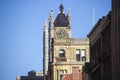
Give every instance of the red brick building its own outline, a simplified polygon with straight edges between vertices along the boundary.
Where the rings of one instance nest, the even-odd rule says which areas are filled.
[[[73,67],[72,70],[72,74],[65,74],[62,76],[62,80],[82,80],[82,72],[79,71],[79,67]]]

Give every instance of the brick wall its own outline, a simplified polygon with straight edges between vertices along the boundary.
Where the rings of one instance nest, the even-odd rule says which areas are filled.
[[[82,74],[83,73],[79,72],[79,67],[73,67],[72,70],[72,74],[64,74],[62,78],[62,80],[82,80]]]

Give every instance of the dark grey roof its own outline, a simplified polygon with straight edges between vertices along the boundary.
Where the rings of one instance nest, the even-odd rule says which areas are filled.
[[[68,27],[69,23],[68,19],[67,18],[63,12],[63,8],[62,3],[59,8],[60,10],[60,12],[57,16],[54,22],[54,26],[57,27]]]

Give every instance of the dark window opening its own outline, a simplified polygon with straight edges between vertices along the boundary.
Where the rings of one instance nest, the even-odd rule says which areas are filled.
[[[65,58],[65,52],[62,48],[59,52],[59,57],[61,58]]]

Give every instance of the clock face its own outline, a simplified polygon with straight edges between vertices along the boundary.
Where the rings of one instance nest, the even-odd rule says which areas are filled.
[[[66,31],[63,29],[58,29],[56,33],[57,37],[62,38],[64,38],[66,34]]]

